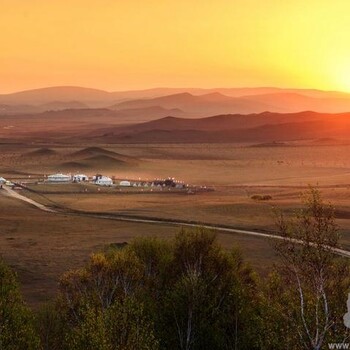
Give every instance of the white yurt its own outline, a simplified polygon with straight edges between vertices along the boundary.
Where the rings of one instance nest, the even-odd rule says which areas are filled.
[[[98,176],[95,181],[95,184],[101,186],[112,186],[113,184],[113,180],[110,178],[106,176]]]
[[[72,179],[71,175],[61,174],[63,173],[59,173],[57,174],[49,175],[47,178],[48,181],[51,182],[70,182]]]

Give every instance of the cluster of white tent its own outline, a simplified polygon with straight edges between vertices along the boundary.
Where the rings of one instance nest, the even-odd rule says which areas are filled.
[[[74,175],[59,173],[47,176],[47,182],[52,183],[69,183],[73,182],[77,183],[84,182],[90,182],[100,186],[113,186],[114,182],[112,178],[102,175],[97,175],[90,177],[84,174],[78,174]],[[116,184],[122,187],[160,187],[169,186],[177,188],[183,188],[188,187],[183,182],[175,181],[172,179],[168,179],[166,180],[156,180],[152,182],[145,181],[133,182],[126,180],[122,180]],[[10,184],[11,182],[0,176],[0,185],[6,184]]]
[[[113,186],[114,184],[113,180],[110,177],[102,175],[96,175],[91,178],[88,176],[84,174],[69,175],[67,174],[58,173],[58,174],[49,175],[47,178],[47,182],[58,183],[80,182],[84,182],[91,181],[95,184],[101,186]],[[120,181],[119,186],[125,186],[123,187],[131,186],[131,182],[125,180],[124,181]]]
[[[48,175],[47,179],[48,182],[56,183],[83,182],[88,182],[88,181],[100,186],[113,186],[114,182],[112,178],[102,175],[97,175],[90,177],[84,174],[69,175],[67,174],[57,173],[59,174]],[[181,181],[177,181],[173,178],[166,179],[159,179],[152,181],[137,181],[133,182],[126,180],[122,180],[115,185],[122,187],[150,187],[155,188],[172,187],[178,189],[183,189],[187,187],[185,183]]]

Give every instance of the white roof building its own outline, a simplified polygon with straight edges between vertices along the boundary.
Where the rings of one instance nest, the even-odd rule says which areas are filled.
[[[6,183],[6,179],[2,177],[0,177],[0,184],[5,184]]]
[[[105,186],[112,186],[113,184],[113,180],[110,178],[106,176],[100,176],[96,177],[95,183],[96,185]]]
[[[72,179],[71,175],[61,174],[63,173],[59,173],[57,174],[49,175],[47,179],[50,182],[70,182]]]
[[[124,180],[122,181],[120,181],[119,185],[125,187],[130,187],[131,185],[130,181]]]

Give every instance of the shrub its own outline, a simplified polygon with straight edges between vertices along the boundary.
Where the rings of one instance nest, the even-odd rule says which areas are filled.
[[[270,195],[252,195],[251,198],[252,200],[259,201],[267,201],[272,199],[272,196]]]

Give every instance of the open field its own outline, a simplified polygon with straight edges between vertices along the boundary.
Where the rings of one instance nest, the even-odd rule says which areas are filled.
[[[59,277],[69,269],[80,267],[87,261],[90,254],[105,248],[112,244],[126,242],[137,236],[157,236],[165,238],[172,237],[180,228],[167,225],[135,224],[103,219],[58,214],[46,213],[14,199],[3,196],[0,192],[0,254],[18,273],[26,299],[34,306],[46,301],[55,293]],[[240,246],[246,257],[255,266],[263,266],[266,273],[270,265],[272,252],[268,242],[263,239],[243,235],[219,234],[220,241],[225,247]]]
[[[138,193],[134,192],[126,193],[111,189],[99,192],[77,192],[76,188],[71,193],[68,186],[66,192],[51,192],[46,189],[51,185],[34,185],[30,187],[38,192],[21,191],[25,195],[46,205],[50,206],[91,213],[97,212],[111,214],[119,214],[132,216],[156,218],[172,220],[187,221],[228,226],[243,229],[274,232],[274,222],[275,208],[281,210],[288,215],[292,215],[299,208],[302,197],[302,192],[308,188],[294,187],[290,188],[282,187],[255,186],[217,187],[215,191],[198,193],[194,195],[188,195],[184,193]],[[342,243],[346,248],[350,248],[350,186],[338,186],[336,187],[321,187],[322,194],[325,200],[335,204],[336,210],[337,223],[342,231]],[[265,201],[251,199],[255,195],[269,195],[273,199]],[[61,189],[65,185],[59,185]]]
[[[254,147],[248,144],[195,144],[100,145],[92,147],[86,143],[80,146],[56,143],[50,144],[0,144],[0,176],[26,183],[30,190],[22,190],[21,194],[28,196],[43,204],[87,212],[98,212],[167,219],[173,219],[232,226],[237,228],[273,231],[273,207],[279,207],[289,215],[300,206],[300,196],[309,184],[319,186],[326,200],[335,204],[338,223],[342,232],[342,246],[350,250],[350,161],[348,157],[350,146],[344,145],[333,146],[296,143],[288,147],[276,144]],[[1,254],[18,272],[27,300],[36,305],[55,293],[59,276],[66,270],[83,265],[93,251],[102,249],[110,244],[126,242],[136,236],[155,235],[167,238],[173,236],[178,228],[167,225],[136,224],[96,218],[43,212],[19,201],[0,195],[0,226]],[[100,172],[118,179],[153,179],[171,176],[190,184],[208,186],[212,191],[190,194],[164,190],[160,192],[141,189],[99,188],[91,184],[47,184],[42,182],[47,174],[60,171],[73,173],[82,171],[90,176]],[[269,243],[260,238],[240,235],[219,234],[220,242],[228,249],[237,244],[241,247],[246,258],[261,271],[267,273],[274,260]],[[252,200],[252,195],[270,195],[273,199],[266,201]]]

